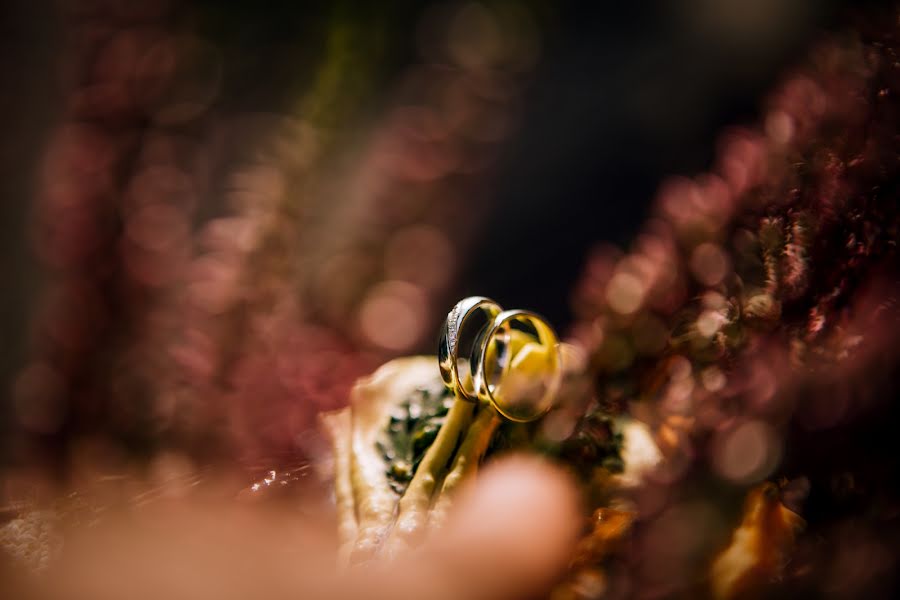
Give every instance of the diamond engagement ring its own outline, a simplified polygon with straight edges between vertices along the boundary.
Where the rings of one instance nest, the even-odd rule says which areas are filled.
[[[503,311],[500,305],[487,297],[473,296],[459,301],[449,312],[443,327],[439,343],[438,357],[442,379],[445,385],[456,392],[458,397],[466,401],[477,402],[478,398],[474,382],[476,346],[482,333],[486,330],[495,317]]]

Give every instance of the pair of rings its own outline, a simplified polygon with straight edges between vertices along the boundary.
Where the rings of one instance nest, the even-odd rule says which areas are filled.
[[[503,310],[501,306],[489,298],[474,296],[459,301],[449,312],[443,328],[439,344],[438,357],[442,381],[463,401],[488,403],[507,419],[518,422],[526,422],[538,419],[552,409],[562,378],[561,360],[558,337],[552,327],[540,315],[524,310]]]

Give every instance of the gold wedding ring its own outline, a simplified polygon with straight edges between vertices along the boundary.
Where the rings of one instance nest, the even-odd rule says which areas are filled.
[[[540,418],[552,408],[562,379],[562,368],[558,338],[552,327],[540,316],[530,311],[518,310],[505,311],[494,301],[484,297],[469,297],[458,302],[449,313],[444,325],[439,346],[439,365],[443,381],[461,399],[473,402],[479,401],[490,404],[503,416],[511,421],[526,422]]]
[[[553,407],[562,379],[562,369],[558,338],[552,327],[541,317],[533,312],[521,310],[509,310],[498,314],[489,328],[484,333],[478,348],[475,385],[480,399],[491,404],[500,414],[512,421],[521,422],[533,421],[543,416]]]

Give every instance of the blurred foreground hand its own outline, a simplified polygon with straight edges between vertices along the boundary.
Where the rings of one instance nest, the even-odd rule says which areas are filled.
[[[497,599],[531,597],[546,591],[566,565],[578,534],[578,499],[573,485],[562,472],[536,459],[515,456],[492,465],[462,493],[448,526],[418,549],[391,562],[368,564],[343,573],[335,572],[333,523],[325,519],[317,520],[235,502],[200,502],[184,499],[103,516],[99,523],[68,532],[58,559],[38,578],[18,578],[9,597],[48,600],[147,600],[212,599],[381,598],[393,600],[429,598]]]

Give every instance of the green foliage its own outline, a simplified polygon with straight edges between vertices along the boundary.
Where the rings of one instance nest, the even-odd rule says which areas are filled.
[[[435,439],[455,398],[447,389],[442,386],[438,388],[419,388],[395,407],[391,413],[389,422],[377,442],[377,446],[389,466],[386,472],[389,484],[396,493],[402,494],[411,480],[427,450]]]

